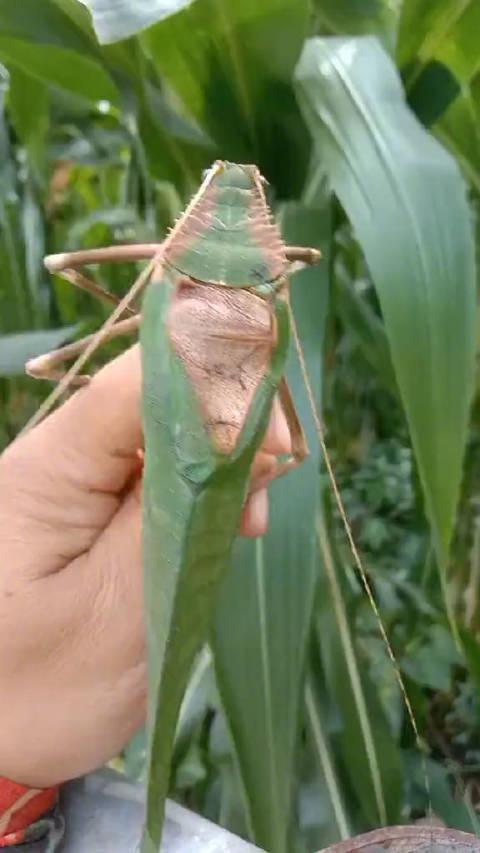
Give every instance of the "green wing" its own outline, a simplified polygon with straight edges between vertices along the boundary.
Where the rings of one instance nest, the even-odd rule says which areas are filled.
[[[144,591],[149,678],[148,726],[149,736],[149,767],[146,822],[141,853],[158,853],[162,830],[164,805],[168,790],[172,749],[179,710],[195,655],[208,637],[214,604],[236,534],[247,489],[250,467],[267,425],[274,395],[283,371],[288,343],[288,315],[284,303],[278,300],[274,305],[277,321],[278,341],[267,373],[260,383],[234,451],[230,456],[216,454],[205,429],[196,396],[181,362],[169,344],[166,331],[167,312],[176,291],[176,274],[164,271],[162,279],[153,280],[144,300],[141,336],[143,375],[143,415],[145,444],[144,493]]]

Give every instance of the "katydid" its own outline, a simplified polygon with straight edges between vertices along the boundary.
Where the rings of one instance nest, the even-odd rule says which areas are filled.
[[[251,465],[265,432],[277,392],[291,431],[292,457],[279,463],[273,477],[287,472],[307,455],[306,444],[283,372],[289,343],[288,274],[293,264],[317,262],[320,254],[314,249],[286,248],[272,219],[264,194],[264,181],[256,167],[217,162],[208,173],[197,194],[162,246],[124,247],[47,258],[48,269],[60,272],[73,283],[112,302],[112,297],[74,268],[87,262],[154,256],[135,295],[148,283],[142,310],[143,419],[145,438],[144,485],[144,580],[150,691],[148,717],[150,741],[149,779],[143,853],[158,852],[177,716],[195,655],[206,640],[217,590],[225,571],[248,490]],[[59,378],[58,366],[66,359],[88,350],[96,341],[92,336],[27,364],[29,374]],[[132,331],[138,324],[138,314],[112,322],[107,337]],[[117,317],[131,310],[125,299],[116,306]],[[66,374],[67,380],[81,383],[89,379]]]
[[[149,674],[149,777],[142,853],[158,853],[175,731],[180,706],[195,656],[206,641],[218,589],[224,574],[248,491],[251,466],[264,434],[277,394],[291,432],[292,457],[279,463],[269,479],[285,473],[307,457],[307,446],[284,375],[289,336],[293,332],[328,473],[343,520],[355,562],[380,625],[405,700],[418,745],[419,734],[408,698],[352,536],[325,447],[322,428],[310,389],[288,297],[288,276],[297,265],[318,262],[318,250],[285,246],[269,211],[264,190],[264,181],[257,167],[216,161],[196,194],[163,243],[125,246],[50,256],[45,265],[76,285],[117,305],[100,332],[27,363],[30,375],[60,379],[60,383],[34,417],[37,422],[69,385],[89,381],[79,370],[100,342],[141,328],[145,449],[143,492],[144,516],[144,588]],[[147,266],[124,298],[119,301],[76,269],[86,263],[149,259]],[[130,306],[146,288],[141,320]],[[78,354],[78,359],[62,377],[61,364]]]

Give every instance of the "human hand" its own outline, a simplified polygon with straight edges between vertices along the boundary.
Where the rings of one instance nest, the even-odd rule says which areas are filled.
[[[46,787],[86,773],[116,755],[145,720],[146,679],[141,580],[141,464],[138,451],[142,446],[140,415],[140,364],[138,347],[134,347],[102,369],[87,387],[81,390],[33,430],[16,440],[0,459],[0,775],[34,787]],[[252,476],[263,476],[275,463],[275,455],[290,450],[288,427],[276,406],[262,449],[255,462]],[[265,489],[250,495],[243,513],[241,533],[252,536],[261,535],[266,530],[268,509]]]

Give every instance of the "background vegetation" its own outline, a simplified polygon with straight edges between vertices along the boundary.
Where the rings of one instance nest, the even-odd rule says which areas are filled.
[[[476,831],[480,776],[480,525],[479,510],[480,424],[475,357],[477,339],[475,259],[480,172],[480,5],[473,0],[199,0],[143,3],[67,0],[0,0],[0,443],[10,442],[47,391],[44,385],[22,377],[24,359],[98,326],[105,309],[42,269],[42,255],[58,250],[160,239],[196,187],[202,171],[215,157],[258,164],[270,183],[271,202],[287,240],[322,248],[322,268],[298,274],[293,284],[293,303],[314,388],[322,403],[330,450],[352,526],[425,743],[433,809],[446,824]],[[273,853],[303,853],[381,823],[414,820],[429,806],[421,760],[394,673],[351,555],[324,472],[296,362],[292,356],[290,374],[312,448],[309,462],[289,479],[272,487],[271,530],[261,543],[240,542],[219,604],[211,644],[198,659],[179,723],[171,794]],[[127,290],[135,269],[111,266],[96,271],[100,281],[119,294]],[[143,741],[141,732],[118,761],[133,777],[143,772]]]

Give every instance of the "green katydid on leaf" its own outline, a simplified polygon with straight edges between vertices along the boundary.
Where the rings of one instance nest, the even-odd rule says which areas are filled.
[[[157,853],[161,835],[164,804],[168,789],[173,741],[180,706],[195,655],[207,638],[219,586],[224,575],[247,493],[252,462],[264,434],[277,390],[298,440],[292,442],[300,458],[305,450],[283,376],[289,340],[288,283],[286,276],[290,259],[298,255],[317,260],[315,250],[287,250],[271,218],[265,199],[263,181],[256,167],[218,162],[208,174],[201,189],[166,241],[164,252],[154,269],[144,303],[141,337],[143,366],[143,414],[146,452],[144,482],[144,572],[149,670],[149,776],[143,853]],[[279,464],[284,471],[298,460]]]

